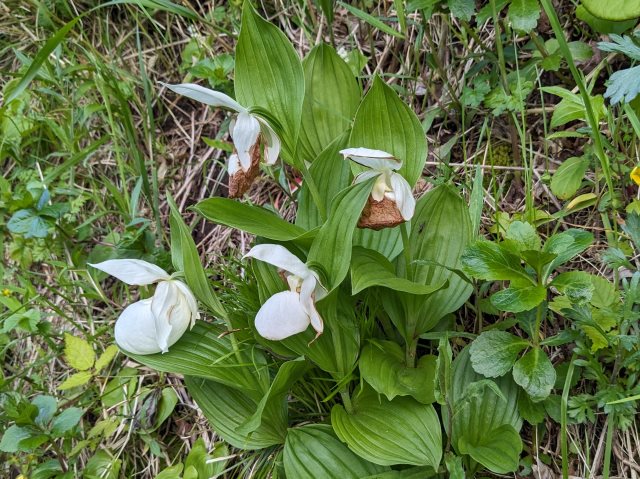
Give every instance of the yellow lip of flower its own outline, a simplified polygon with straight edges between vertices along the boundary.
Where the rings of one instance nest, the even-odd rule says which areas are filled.
[[[634,167],[630,174],[631,179],[633,180],[636,185],[640,186],[640,167],[636,166],[637,167]]]
[[[2,290],[2,295],[7,297],[10,296],[11,296],[11,291],[7,288],[6,288]]]

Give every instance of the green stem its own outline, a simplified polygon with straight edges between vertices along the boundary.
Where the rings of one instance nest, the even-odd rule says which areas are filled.
[[[540,338],[540,332],[542,320],[542,314],[544,310],[545,303],[544,301],[539,304],[536,311],[536,315],[534,331],[533,343],[536,348],[539,346]]]
[[[407,279],[413,279],[412,262],[411,258],[412,258],[411,244],[410,243],[407,222],[405,222],[400,225],[401,234],[403,245],[403,252],[404,256]]]
[[[327,221],[327,213],[326,208],[316,184],[309,170],[302,159],[300,166],[303,173],[304,179],[308,187],[323,222]]]
[[[408,368],[415,368],[416,350],[417,352],[418,338],[414,337],[408,341],[406,345],[405,356],[405,361]]]
[[[347,413],[352,414],[353,412],[353,408],[348,388],[345,387],[345,389],[341,390],[340,393],[341,398],[344,406]]]

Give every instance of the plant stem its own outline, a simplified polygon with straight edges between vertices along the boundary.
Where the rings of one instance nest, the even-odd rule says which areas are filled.
[[[417,337],[413,337],[406,343],[405,358],[406,366],[409,368],[415,368],[416,350],[417,352],[418,339]]]
[[[536,348],[539,346],[540,338],[540,332],[542,320],[542,314],[544,310],[545,300],[538,305],[536,312],[535,326],[533,331],[534,335],[533,340],[534,345]]]
[[[353,412],[353,408],[349,392],[347,387],[344,388],[344,389],[340,391],[340,395],[344,406],[347,413],[352,414]]]
[[[309,170],[302,159],[300,166],[303,173],[304,179],[306,183],[323,222],[327,221],[327,213],[326,208],[316,184]]]
[[[406,275],[407,279],[413,279],[412,262],[411,260],[412,256],[411,245],[409,239],[409,235],[408,231],[407,222],[400,224],[401,235],[403,244],[403,252],[405,263]]]

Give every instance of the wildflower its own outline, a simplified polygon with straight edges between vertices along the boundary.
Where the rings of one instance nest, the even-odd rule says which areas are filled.
[[[633,180],[636,185],[640,186],[640,167],[636,166],[632,170],[630,174],[631,179]]]
[[[194,295],[185,283],[174,279],[160,267],[142,260],[132,259],[116,259],[90,265],[130,285],[146,285],[158,283],[153,298],[141,300],[126,307],[117,320],[115,326],[115,341],[125,351],[136,354],[152,354],[167,351],[200,316]]]
[[[355,176],[354,183],[358,183],[373,178],[377,178],[370,196],[359,221],[358,226],[362,228],[370,228],[376,230],[396,226],[411,219],[415,210],[415,200],[410,186],[403,176],[396,172],[402,167],[402,162],[386,152],[364,148],[349,148],[340,152],[345,158],[349,158],[359,164],[370,169]]]
[[[238,113],[230,125],[230,132],[234,145],[234,153],[229,157],[227,166],[229,177],[229,196],[233,198],[241,197],[249,188],[259,172],[259,162],[262,155],[266,164],[273,165],[279,156],[280,148],[280,140],[271,126],[263,119],[255,115],[226,94],[193,84],[188,83],[175,85],[162,84],[176,93],[211,106],[224,108]],[[260,150],[264,149],[264,153]]]
[[[315,307],[315,302],[320,300],[326,296],[327,291],[321,284],[316,274],[299,259],[282,246],[270,244],[262,244],[253,247],[245,256],[269,263],[283,271],[290,290],[280,292],[272,296],[262,305],[255,318],[255,326],[259,334],[266,339],[275,340],[281,340],[304,331],[311,324],[318,336],[323,333],[323,321]]]
[[[4,288],[2,291],[2,295],[6,297],[12,296],[11,295],[11,290],[7,289],[9,288]]]

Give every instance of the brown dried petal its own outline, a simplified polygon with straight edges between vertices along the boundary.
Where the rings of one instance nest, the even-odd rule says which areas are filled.
[[[246,172],[241,169],[229,177],[229,198],[240,198],[246,193],[258,175],[260,170],[259,165],[261,154],[261,140],[260,137],[251,150],[251,163],[249,168]]]
[[[377,230],[394,227],[400,225],[405,221],[402,216],[395,202],[385,197],[380,201],[375,201],[370,195],[357,225],[360,228],[367,228]]]

